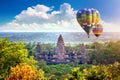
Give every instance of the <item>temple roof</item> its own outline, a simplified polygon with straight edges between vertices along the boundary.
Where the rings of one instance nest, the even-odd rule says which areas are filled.
[[[58,39],[57,44],[62,44],[60,43],[64,44],[64,41],[62,35],[60,34]]]

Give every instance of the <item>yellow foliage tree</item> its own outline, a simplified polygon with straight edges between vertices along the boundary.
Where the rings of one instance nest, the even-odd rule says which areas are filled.
[[[20,63],[22,64],[15,66],[17,67],[11,67],[11,71],[10,75],[5,79],[7,80],[44,80],[44,72],[42,70],[38,70],[34,67],[28,65],[24,63]]]

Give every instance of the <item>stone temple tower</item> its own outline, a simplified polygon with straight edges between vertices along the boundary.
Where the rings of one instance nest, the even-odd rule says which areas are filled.
[[[82,63],[86,63],[86,48],[84,44],[82,43],[81,47],[80,48],[81,57]]]
[[[35,59],[39,59],[39,58],[38,54],[39,56],[41,52],[40,48],[40,44],[38,43],[36,47]]]
[[[40,44],[38,43],[36,47],[36,53],[40,53],[41,52],[40,48]]]
[[[60,35],[57,42],[56,53],[57,53],[57,57],[60,62],[63,62],[65,58],[65,54],[64,41],[62,35]]]

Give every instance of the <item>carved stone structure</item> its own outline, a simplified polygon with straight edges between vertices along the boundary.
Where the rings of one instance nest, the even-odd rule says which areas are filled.
[[[80,52],[81,58],[80,59],[80,63],[86,63],[86,48],[84,44],[82,43],[80,48]]]
[[[58,59],[58,60],[63,61],[65,59],[65,55],[64,42],[62,35],[60,35],[57,42],[56,52]]]
[[[86,49],[84,45],[85,44],[82,44],[78,53],[75,51],[71,52],[67,52],[65,51],[64,42],[62,35],[60,35],[57,42],[56,50],[53,52],[49,52],[46,54],[41,53],[40,49],[40,45],[38,44],[37,43],[36,48],[35,59],[38,60],[43,60],[47,62],[48,64],[52,64],[65,63],[73,62],[73,61],[77,60],[78,62],[84,64],[82,63],[86,63]]]
[[[35,57],[36,60],[39,59],[41,54],[40,55],[41,51],[40,53],[41,49],[40,51],[40,45],[39,42],[36,46],[36,50]]]

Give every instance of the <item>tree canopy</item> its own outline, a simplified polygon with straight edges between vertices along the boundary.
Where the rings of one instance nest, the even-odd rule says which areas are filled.
[[[17,65],[21,63],[26,63],[31,65],[35,65],[36,61],[32,58],[34,57],[28,58],[28,52],[26,48],[25,50],[25,46],[24,43],[20,42],[13,42],[9,41],[6,37],[5,39],[0,39],[0,78],[5,78],[8,73],[9,73],[10,69],[10,67],[16,66]]]

